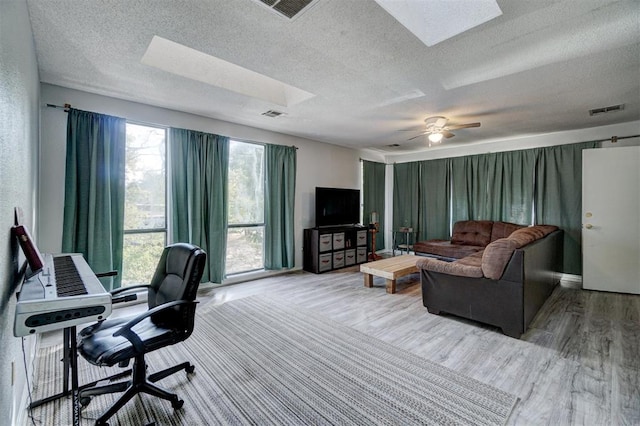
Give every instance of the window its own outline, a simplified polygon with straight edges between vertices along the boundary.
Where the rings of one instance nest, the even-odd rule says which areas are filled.
[[[125,205],[122,286],[149,283],[166,242],[166,129],[127,123],[126,129]]]
[[[228,209],[228,223],[226,261],[226,276],[230,275],[263,269],[264,263],[264,149],[262,145],[231,140],[229,148]]]

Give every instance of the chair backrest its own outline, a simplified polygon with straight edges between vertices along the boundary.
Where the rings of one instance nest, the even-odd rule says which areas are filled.
[[[164,249],[151,282],[148,294],[148,305],[150,309],[168,302],[179,300],[186,300],[191,301],[195,300],[197,291],[204,269],[207,254],[197,246],[186,243],[177,243],[168,246]],[[193,321],[195,313],[194,306],[176,306],[175,309],[163,312],[152,316],[151,320],[157,325],[168,326],[172,328],[182,328],[189,333],[193,328]]]

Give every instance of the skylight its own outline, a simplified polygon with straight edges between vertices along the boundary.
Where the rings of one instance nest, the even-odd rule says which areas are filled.
[[[484,23],[498,16],[502,15],[502,11],[495,0],[375,0],[378,4],[429,47],[455,36]]]
[[[315,95],[269,77],[191,48],[158,36],[154,36],[141,60],[141,63],[178,75],[271,103],[281,106],[288,107],[306,100]]]

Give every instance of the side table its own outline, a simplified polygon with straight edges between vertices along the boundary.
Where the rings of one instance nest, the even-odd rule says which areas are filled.
[[[397,230],[394,230],[393,232],[392,255],[395,256],[396,250],[399,250],[401,255],[405,250],[408,255],[413,249],[413,245],[415,241],[415,233],[412,227],[402,227]]]

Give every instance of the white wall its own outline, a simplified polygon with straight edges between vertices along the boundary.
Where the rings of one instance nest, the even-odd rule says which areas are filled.
[[[26,424],[27,391],[26,376],[32,374],[32,362],[36,336],[25,337],[25,354],[22,353],[21,339],[12,336],[16,301],[15,292],[19,283],[18,271],[20,260],[17,240],[11,237],[10,229],[14,222],[14,207],[18,206],[23,209],[24,221],[37,237],[34,221],[37,167],[38,129],[39,122],[38,111],[39,79],[35,51],[27,8],[25,0],[0,2],[0,151],[2,159],[0,163],[0,226],[2,238],[0,245],[0,350],[0,411],[3,419],[1,424]],[[29,373],[25,372],[23,357],[27,362]]]
[[[45,107],[47,103],[56,105],[71,104],[74,108],[123,117],[130,120],[165,126],[185,128],[213,133],[239,139],[274,144],[298,146],[295,217],[296,268],[302,268],[302,229],[315,226],[314,196],[316,186],[352,188],[361,188],[358,151],[310,140],[180,112],[88,93],[46,84],[41,84],[42,105],[42,157],[40,190],[39,194],[40,206],[39,224],[41,230],[38,243],[44,252],[59,252],[61,248],[63,213],[66,128],[67,114],[60,109]]]

